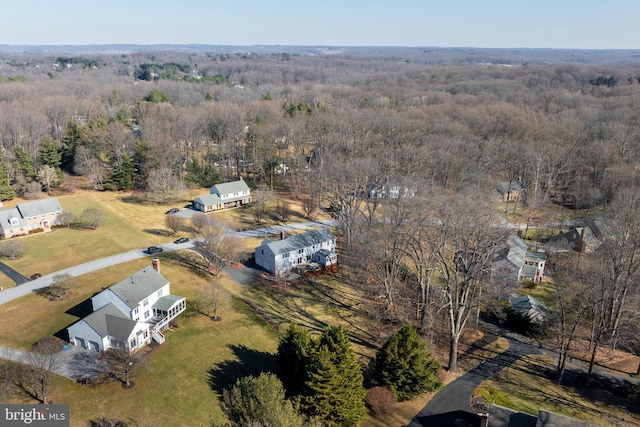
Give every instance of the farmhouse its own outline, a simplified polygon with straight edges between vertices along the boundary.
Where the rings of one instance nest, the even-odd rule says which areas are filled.
[[[4,239],[27,234],[37,231],[51,231],[52,226],[60,224],[60,216],[62,212],[62,208],[56,197],[17,204],[15,208],[0,210],[0,238]]]
[[[210,188],[210,194],[200,196],[193,201],[193,207],[194,209],[205,213],[222,209],[239,206],[251,202],[250,190],[244,180],[241,179],[237,181],[217,184]]]
[[[336,237],[326,228],[324,228],[286,237],[282,232],[280,240],[272,241],[268,239],[263,240],[260,246],[255,249],[255,260],[256,264],[275,274],[281,274],[290,270],[302,264],[310,262],[316,262],[324,267],[336,264],[337,258],[335,251],[336,243]]]
[[[69,335],[69,341],[77,346],[97,351],[101,351],[124,345],[130,352],[151,343],[152,339],[161,344],[165,341],[162,331],[167,329],[170,322],[186,309],[186,298],[170,294],[170,283],[159,273],[160,265],[158,259],[153,259],[153,267],[146,267],[95,295],[91,299],[94,312],[67,328]]]

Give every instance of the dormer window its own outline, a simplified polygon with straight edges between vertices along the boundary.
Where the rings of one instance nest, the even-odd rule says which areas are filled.
[[[17,218],[15,217],[11,217],[9,221],[12,226],[17,226],[19,222]]]

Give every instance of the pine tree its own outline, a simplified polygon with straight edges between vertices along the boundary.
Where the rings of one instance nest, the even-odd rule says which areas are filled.
[[[0,147],[0,200],[8,200],[12,199],[16,196],[16,192],[10,184],[6,165],[4,159],[4,154],[2,149]]]
[[[316,344],[316,349],[309,359],[306,371],[307,378],[303,395],[302,403],[308,414],[329,425],[349,427],[355,426],[366,417],[365,396],[366,392],[363,385],[363,375],[349,341],[342,327],[329,326],[323,332]]]
[[[275,375],[270,373],[262,373],[257,377],[252,376],[240,378],[230,390],[224,390],[222,398],[222,409],[233,426],[243,427],[247,426],[298,427],[304,424],[302,418],[296,411],[291,401],[286,399],[283,385]]]
[[[302,390],[306,377],[306,370],[309,357],[313,349],[313,341],[311,336],[307,331],[300,328],[293,324],[291,324],[285,335],[280,338],[277,353],[277,361],[282,370],[284,378],[289,386],[293,394],[299,394]]]
[[[34,162],[32,158],[26,150],[21,146],[14,146],[14,153],[16,157],[17,163],[17,169],[24,179],[24,182],[34,182],[36,178],[36,173],[34,167]]]
[[[121,162],[117,165],[115,165],[108,180],[108,185],[110,189],[118,191],[119,190],[131,190],[133,187],[133,175],[134,167],[128,155],[124,154]]]
[[[371,368],[373,378],[380,384],[390,389],[399,401],[411,400],[429,391],[435,390],[442,385],[438,377],[440,365],[426,350],[426,345],[420,338],[416,330],[412,326],[408,325],[394,333],[378,352]]]
[[[46,137],[41,140],[41,143],[39,153],[42,166],[43,165],[50,166],[57,172],[59,177],[61,176],[62,152],[59,147],[57,141],[49,137]]]

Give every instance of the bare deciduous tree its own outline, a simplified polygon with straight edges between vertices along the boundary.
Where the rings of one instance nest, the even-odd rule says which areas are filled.
[[[124,343],[120,343],[117,346],[110,348],[104,352],[104,360],[106,364],[107,373],[123,383],[123,386],[127,387],[131,387],[132,384],[131,379],[133,367],[137,363],[137,359],[129,350]]]
[[[167,214],[165,217],[165,224],[167,228],[171,231],[171,235],[175,235],[184,228],[184,218],[181,217],[175,214]]]
[[[204,285],[201,289],[198,302],[199,308],[208,315],[212,311],[212,319],[217,320],[218,318],[217,314],[218,310],[226,307],[231,300],[231,295],[220,281],[211,280]]]
[[[239,254],[240,246],[237,237],[233,236],[230,232],[224,225],[210,221],[202,230],[200,235],[201,241],[197,243],[199,251],[207,262],[207,268],[210,272],[213,268],[213,274],[217,276],[224,267],[230,262],[235,261]]]
[[[19,240],[13,239],[0,243],[0,255],[5,256],[10,260],[14,260],[20,257],[24,254],[25,250],[23,243]]]
[[[63,346],[54,338],[48,338],[40,341],[34,345],[32,351],[28,353],[27,360],[28,365],[21,370],[17,383],[19,388],[33,398],[42,403],[47,404],[50,396],[54,389],[52,382],[52,376],[61,366],[63,360],[61,351]]]
[[[201,234],[202,230],[206,227],[209,222],[209,219],[204,213],[198,212],[192,216],[191,221],[192,226],[196,234]]]
[[[38,175],[38,179],[42,186],[45,192],[49,193],[51,189],[57,187],[60,181],[60,180],[56,171],[52,166],[44,165],[39,168]]]
[[[445,197],[434,201],[435,221],[428,239],[429,249],[442,282],[442,290],[446,303],[449,327],[449,361],[448,370],[457,371],[457,356],[459,340],[478,295],[482,281],[488,279],[493,251],[506,236],[507,231],[495,225],[499,223],[495,212],[484,205],[475,197],[466,197],[460,194],[453,197]]]

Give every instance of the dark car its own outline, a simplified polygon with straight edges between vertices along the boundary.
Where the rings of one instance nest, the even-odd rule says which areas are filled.
[[[163,252],[163,248],[161,247],[155,246],[151,246],[146,249],[148,254],[154,254]]]
[[[178,213],[179,211],[179,209],[177,208],[172,208],[167,211],[166,210],[166,214],[171,214]]]
[[[173,242],[174,244],[178,244],[185,243],[189,241],[189,239],[185,237],[181,237]]]

